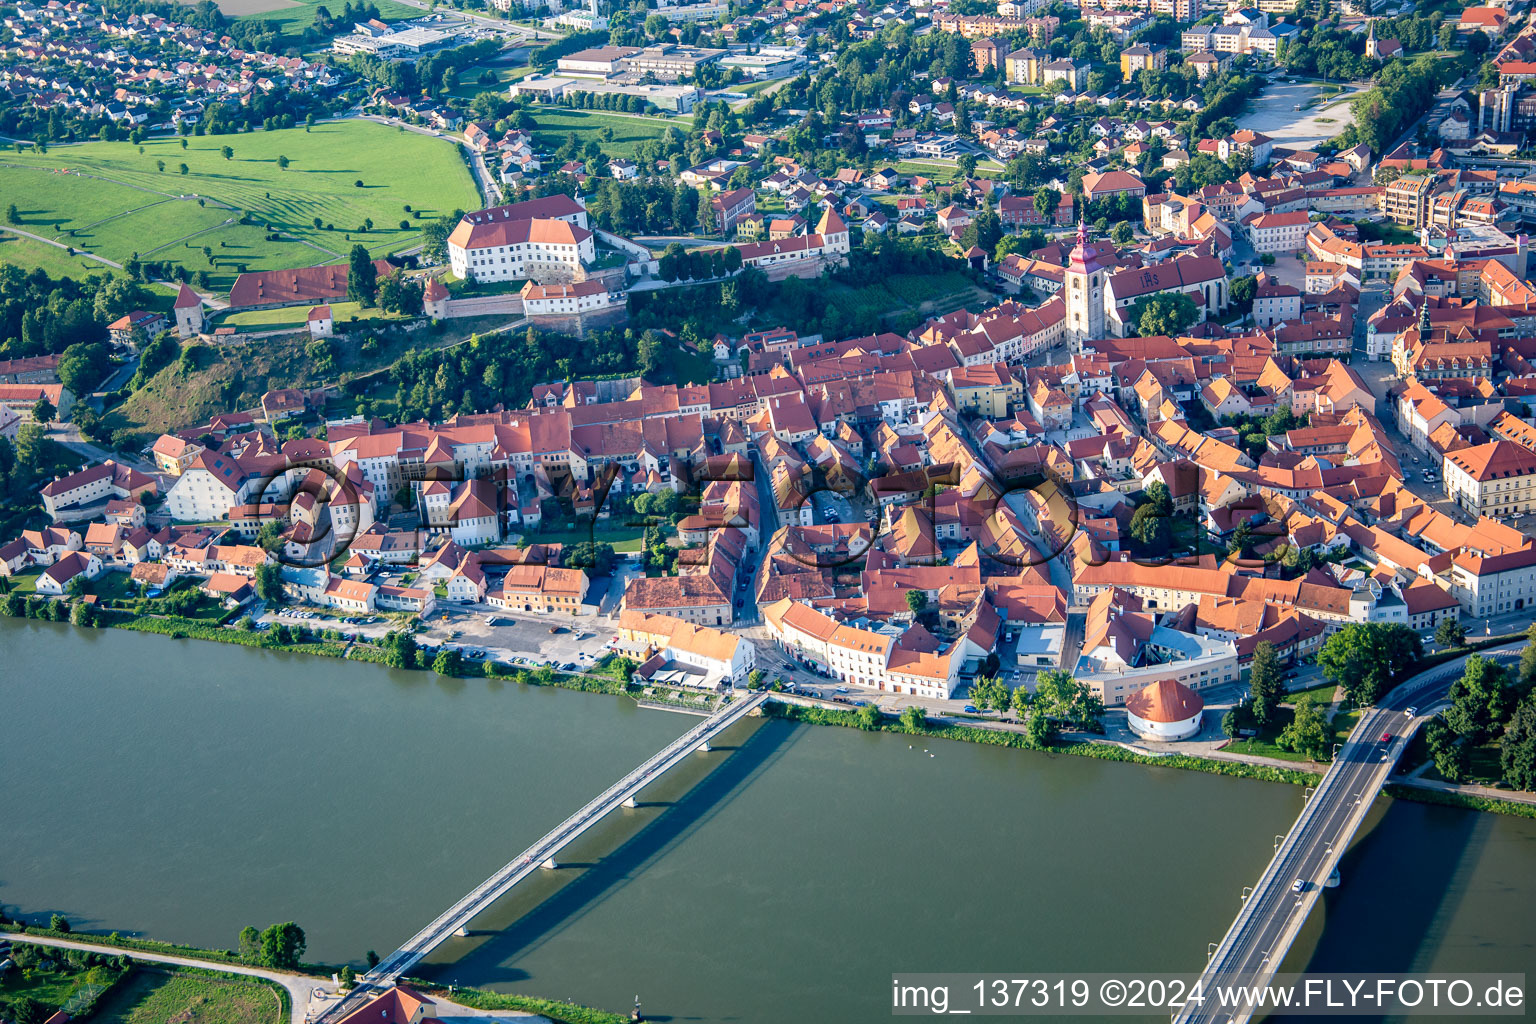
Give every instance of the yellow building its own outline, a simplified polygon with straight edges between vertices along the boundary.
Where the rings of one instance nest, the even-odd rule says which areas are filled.
[[[1123,81],[1130,81],[1140,70],[1164,70],[1167,66],[1168,52],[1165,47],[1139,44],[1121,51],[1120,63]]]

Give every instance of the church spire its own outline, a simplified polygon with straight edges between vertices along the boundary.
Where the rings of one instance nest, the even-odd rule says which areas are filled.
[[[1423,297],[1418,324],[1418,332],[1421,339],[1426,339],[1431,328],[1430,320],[1428,295]]]

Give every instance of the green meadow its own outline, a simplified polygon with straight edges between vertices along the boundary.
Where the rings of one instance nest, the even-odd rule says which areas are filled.
[[[334,262],[359,241],[378,256],[418,245],[420,219],[479,206],[477,190],[456,146],[442,140],[366,121],[345,121],[269,132],[196,137],[147,140],[141,148],[127,142],[98,142],[0,153],[0,193],[19,208],[17,228],[122,263],[136,252],[144,259],[171,260],[193,271],[209,271],[214,289],[226,290],[240,271],[277,269]],[[55,271],[84,261],[22,239],[0,244],[0,258]]]

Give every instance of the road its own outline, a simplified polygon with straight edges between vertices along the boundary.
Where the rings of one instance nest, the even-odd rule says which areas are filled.
[[[260,978],[281,985],[289,994],[292,1007],[290,1024],[305,1024],[307,1008],[314,990],[330,984],[329,980],[302,975],[220,962],[131,950],[75,940],[67,940],[6,932],[0,934],[0,938],[20,942],[99,953],[110,956],[128,955],[137,961],[153,962]]]
[[[1443,700],[1451,684],[1463,672],[1465,657],[1422,673],[1400,686],[1364,714],[1246,900],[1225,937],[1217,945],[1202,976],[1208,996],[1213,983],[1255,984],[1267,980],[1275,973],[1321,891],[1417,727],[1428,718],[1429,707]],[[1200,1008],[1186,1008],[1174,1017],[1175,1024],[1246,1021],[1250,1015],[1241,1009],[1221,1006],[1209,997]],[[1502,659],[1518,659],[1520,646],[1482,653]],[[1406,716],[1412,706],[1418,717]]]

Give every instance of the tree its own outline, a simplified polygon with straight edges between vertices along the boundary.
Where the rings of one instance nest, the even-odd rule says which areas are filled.
[[[440,675],[449,676],[456,676],[462,673],[462,655],[459,649],[446,646],[439,651],[433,663],[433,671]]]
[[[400,630],[395,630],[388,633],[384,639],[384,662],[388,667],[400,669],[415,669],[418,665],[418,647],[414,634]]]
[[[1500,663],[1474,653],[1467,659],[1463,675],[1451,686],[1448,696],[1453,706],[1444,714],[1447,725],[1471,746],[1480,745],[1488,739],[1502,723],[1507,713],[1507,672]]]
[[[268,563],[257,566],[255,573],[255,587],[257,595],[261,600],[273,603],[281,602],[284,593],[280,566],[274,563]]]
[[[351,965],[349,964],[343,966],[339,974],[339,984],[341,989],[345,991],[349,991],[355,986],[355,972]]]
[[[55,1011],[38,1000],[30,996],[23,996],[10,1002],[9,1011],[17,1024],[43,1024]]]
[[[39,397],[31,409],[32,418],[36,423],[45,425],[53,421],[56,415],[56,407],[45,397]]]
[[[1025,721],[1024,744],[1031,749],[1043,749],[1050,745],[1056,734],[1056,727],[1054,722],[1049,716],[1037,711],[1031,714]]]
[[[69,346],[61,355],[57,370],[60,381],[75,395],[89,394],[105,376],[110,365],[110,355],[106,346],[98,342],[82,343]]]
[[[1232,306],[1247,314],[1251,309],[1256,296],[1257,282],[1256,276],[1248,275],[1232,279],[1229,285],[1229,301]]]
[[[1140,506],[1133,513],[1130,524],[1130,533],[1137,542],[1149,547],[1159,546],[1166,540],[1167,526],[1165,517],[1161,515],[1155,505],[1148,503]]]
[[[1449,782],[1458,783],[1465,780],[1470,763],[1469,753],[1465,745],[1448,724],[1443,714],[1438,715],[1427,724],[1425,731],[1426,746],[1438,773]]]
[[[1304,697],[1296,701],[1293,721],[1284,728],[1275,742],[1282,749],[1305,755],[1314,760],[1320,759],[1330,739],[1322,711],[1312,699]]]
[[[189,173],[189,166],[184,162],[179,164],[178,170],[180,174],[184,176]]]
[[[286,170],[290,164],[290,160],[284,155],[279,155],[276,162],[280,170]]]
[[[1235,738],[1245,729],[1250,727],[1252,718],[1251,702],[1246,700],[1238,703],[1223,715],[1220,723],[1223,734],[1229,738]]]
[[[919,615],[927,608],[928,602],[926,592],[914,589],[907,592],[905,599],[909,611],[915,616]]]
[[[274,519],[270,519],[262,523],[256,538],[256,544],[267,552],[278,552],[284,545],[284,528],[281,521]]]
[[[1269,722],[1278,708],[1284,692],[1283,673],[1275,647],[1270,641],[1261,641],[1255,646],[1251,665],[1249,682],[1252,699],[1252,712],[1255,722],[1261,726]]]
[[[1188,295],[1177,293],[1150,296],[1139,299],[1131,306],[1130,321],[1136,324],[1139,334],[1145,337],[1161,335],[1177,336],[1200,319],[1200,309]]]
[[[882,715],[878,706],[873,703],[867,703],[855,713],[855,720],[859,728],[868,731],[874,731],[878,729],[882,719]]]
[[[1536,640],[1529,640],[1522,652],[1519,671],[1519,680],[1522,686],[1529,687],[1536,683]],[[1531,628],[1536,629],[1536,624]]]
[[[242,960],[253,963],[258,961],[261,948],[261,937],[258,929],[248,925],[239,932],[238,945],[238,954]]]
[[[51,915],[50,920],[49,929],[56,932],[69,933],[71,929],[70,923],[64,916],[55,913]]]
[[[926,732],[926,712],[922,707],[913,705],[903,710],[899,719],[903,731],[912,734]]]
[[[1128,244],[1134,239],[1134,230],[1129,222],[1121,220],[1115,223],[1111,232],[1111,237],[1114,242],[1118,244]]]
[[[1350,623],[1331,636],[1318,653],[1317,660],[1325,679],[1343,687],[1347,697],[1359,705],[1374,704],[1387,689],[1393,677],[1422,657],[1422,642],[1416,633],[1401,624],[1365,623]]]
[[[12,203],[7,207],[6,218],[6,223],[13,225],[19,225],[21,222],[19,211],[16,203]]]
[[[366,308],[370,308],[374,305],[377,293],[376,269],[366,248],[360,244],[355,244],[349,255],[348,298]]]
[[[982,710],[994,709],[1000,712],[1006,711],[1011,705],[1011,691],[1005,682],[993,676],[978,676],[969,686],[969,697],[972,704]]]
[[[231,161],[234,154],[232,147],[225,145],[220,150],[221,154],[226,161]]]
[[[306,940],[303,930],[293,922],[271,925],[262,932],[259,961],[263,965],[276,970],[294,970],[299,967],[301,958],[306,949]]]
[[[1536,790],[1536,692],[1527,694],[1518,704],[1501,740],[1501,771],[1503,780],[1518,790],[1527,791]]]
[[[1447,617],[1437,625],[1434,635],[1435,642],[1445,648],[1465,646],[1466,631],[1458,617]]]
[[[1060,203],[1061,193],[1057,190],[1048,186],[1041,186],[1033,193],[1033,204],[1038,214],[1049,223],[1053,220],[1055,213]]]

